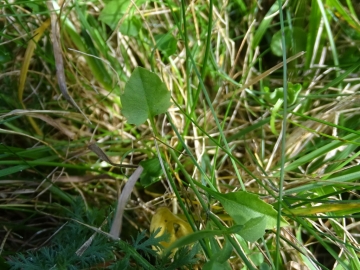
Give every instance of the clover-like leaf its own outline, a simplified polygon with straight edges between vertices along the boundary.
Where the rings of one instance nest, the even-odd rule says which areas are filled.
[[[121,97],[122,105],[123,105],[122,112],[127,119],[128,123],[138,125],[142,124],[149,118],[165,112],[171,106],[170,97],[170,93],[165,85],[156,74],[141,67],[136,67],[125,87],[124,93]]]
[[[278,135],[278,131],[277,133],[275,125],[276,116],[282,105],[284,100],[284,89],[283,87],[275,88],[275,90],[271,92],[269,87],[264,87],[264,97],[267,102],[273,105],[273,108],[271,114],[270,126],[272,131],[275,135]],[[294,84],[293,84],[289,82],[288,85],[287,94],[287,98],[289,105],[293,105],[296,103],[298,96],[300,93],[302,89],[302,85],[298,83]]]

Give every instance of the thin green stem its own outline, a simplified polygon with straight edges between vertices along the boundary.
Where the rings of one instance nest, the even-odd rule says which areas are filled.
[[[283,49],[283,116],[281,136],[281,158],[280,179],[279,188],[278,207],[277,211],[278,211],[277,223],[276,240],[276,250],[275,255],[276,253],[275,263],[276,269],[279,269],[280,261],[280,247],[281,225],[281,215],[283,196],[283,186],[285,174],[285,164],[286,156],[285,158],[286,151],[285,153],[286,147],[286,136],[287,114],[287,64],[286,60],[287,58],[285,49]],[[284,25],[284,21],[282,7],[282,1],[278,0],[279,9],[280,15],[280,20],[282,35],[282,48],[286,48],[286,44],[284,32],[285,27]]]

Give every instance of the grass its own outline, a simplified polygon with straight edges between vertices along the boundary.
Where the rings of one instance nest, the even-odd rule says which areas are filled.
[[[82,231],[85,236],[78,238],[73,250],[77,250],[96,231],[99,237],[93,251],[97,259],[76,261],[76,257],[61,261],[49,260],[54,267],[75,268],[98,267],[105,259],[106,267],[134,267],[134,261],[145,268],[156,267],[193,267],[195,262],[183,248],[177,260],[164,260],[150,248],[157,243],[147,231],[148,243],[138,231],[149,230],[151,219],[158,207],[166,206],[189,223],[195,233],[188,238],[196,245],[197,267],[245,269],[360,269],[358,224],[359,220],[359,129],[358,104],[360,27],[358,5],[353,1],[288,1],[279,14],[279,1],[236,1],[158,2],[126,1],[121,5],[116,1],[68,1],[59,6],[41,1],[6,1],[0,2],[0,67],[0,135],[0,202],[1,265],[8,268],[14,257],[30,251],[45,255],[43,247],[62,246],[58,233]],[[123,104],[120,97],[133,71],[138,66],[146,68],[159,76],[171,93],[172,105],[167,111],[137,126],[128,123],[122,113]],[[255,194],[278,211],[277,224],[255,242],[245,241],[234,229],[237,222],[215,192],[228,194],[237,191],[245,191]],[[97,229],[107,234],[109,225],[102,227],[103,222],[110,222],[118,196],[134,169],[110,165],[87,147],[95,141],[113,163],[137,165],[142,161],[153,159],[161,161],[161,176],[148,186],[138,181],[126,206],[121,241],[111,243]],[[301,91],[294,96],[289,83],[301,86]],[[97,208],[103,210],[102,215],[90,216]],[[281,217],[288,221],[288,226],[280,226]],[[60,18],[58,33],[55,28],[56,18]],[[104,253],[98,253],[97,247],[104,247]],[[54,46],[54,39],[59,39],[59,47]],[[267,94],[266,87],[277,96]],[[60,55],[64,63],[58,64]]]

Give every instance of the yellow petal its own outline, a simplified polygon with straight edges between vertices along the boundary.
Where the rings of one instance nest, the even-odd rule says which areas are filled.
[[[167,241],[160,242],[163,247],[168,247],[179,238],[187,235],[191,233],[192,231],[190,224],[173,214],[167,207],[161,207],[157,209],[155,214],[152,218],[150,226],[150,231],[152,232],[159,228],[161,228],[158,236],[162,236],[166,230],[170,237]]]

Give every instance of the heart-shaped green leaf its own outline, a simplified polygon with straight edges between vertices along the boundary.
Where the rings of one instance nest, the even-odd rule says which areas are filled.
[[[128,123],[132,124],[139,125],[145,122],[147,118],[153,117],[159,114],[166,112],[171,105],[170,98],[170,93],[165,85],[156,74],[138,66],[132,74],[125,87],[124,93],[121,97],[122,105],[123,105],[122,112],[127,119]]]

